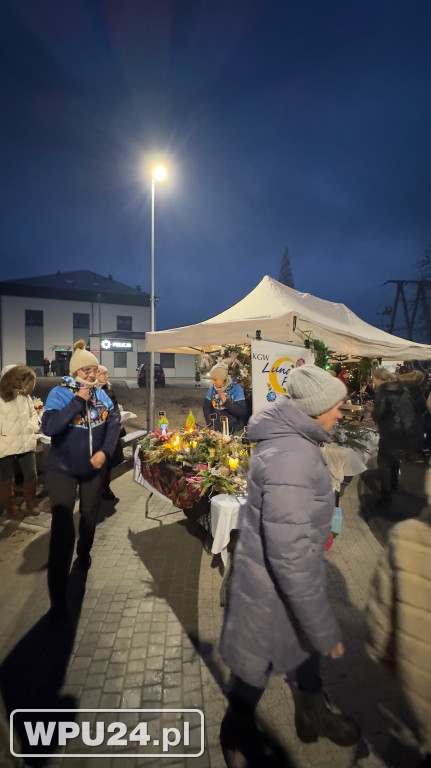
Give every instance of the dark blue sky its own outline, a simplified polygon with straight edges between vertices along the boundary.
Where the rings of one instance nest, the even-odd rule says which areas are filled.
[[[296,288],[347,305],[370,323],[381,324],[375,313],[393,299],[393,288],[381,288],[385,280],[416,277],[415,263],[431,239],[431,3],[427,0],[295,0],[72,0],[3,0],[0,15],[0,52],[2,269],[1,280],[87,267],[149,291],[150,217],[150,176],[141,175],[144,160],[166,157],[170,178],[156,191],[156,292],[160,297],[157,322],[160,328],[197,322],[217,313],[242,298],[267,273],[277,279],[284,249],[288,245]]]

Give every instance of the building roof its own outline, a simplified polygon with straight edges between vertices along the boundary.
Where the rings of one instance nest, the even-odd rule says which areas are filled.
[[[140,286],[131,287],[113,279],[111,274],[107,277],[87,270],[80,270],[69,272],[58,272],[54,274],[36,277],[25,278],[0,282],[0,295],[5,295],[51,299],[59,299],[73,301],[83,301],[142,306],[150,306],[150,296],[141,290]]]

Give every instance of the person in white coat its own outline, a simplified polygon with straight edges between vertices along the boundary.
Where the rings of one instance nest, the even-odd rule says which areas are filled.
[[[40,422],[30,394],[33,390],[36,382],[36,375],[31,368],[21,365],[9,365],[2,369],[0,381],[0,503],[4,506],[9,517],[15,519],[21,519],[27,515],[39,515],[39,510],[35,503],[37,484],[37,479],[35,453],[37,440],[36,435],[40,428]],[[22,511],[15,503],[14,476],[17,464],[23,476],[23,489],[26,512]]]

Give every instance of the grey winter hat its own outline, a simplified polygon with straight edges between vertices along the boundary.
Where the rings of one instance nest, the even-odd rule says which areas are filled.
[[[288,393],[294,406],[299,410],[311,416],[318,416],[328,411],[345,398],[347,393],[346,387],[339,379],[332,376],[325,370],[312,364],[303,366],[293,369],[289,374],[287,383]]]

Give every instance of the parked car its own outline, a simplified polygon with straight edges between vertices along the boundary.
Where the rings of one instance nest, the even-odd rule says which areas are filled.
[[[165,374],[163,368],[160,364],[156,363],[154,365],[154,378],[155,386],[165,386]],[[139,387],[141,388],[146,386],[146,363],[143,363],[138,371],[138,375],[137,382]]]

